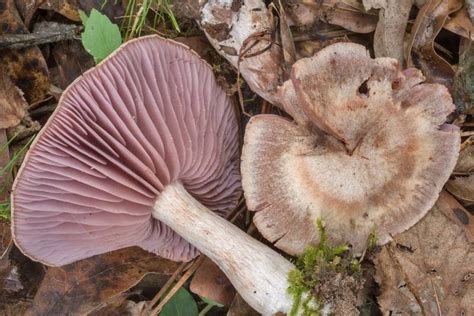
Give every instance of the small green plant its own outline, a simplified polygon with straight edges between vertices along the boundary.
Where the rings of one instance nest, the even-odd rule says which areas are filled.
[[[194,299],[190,293],[184,288],[180,288],[173,296],[163,307],[160,313],[160,316],[198,316],[198,308],[196,303]]]
[[[296,269],[289,273],[289,285],[288,292],[292,295],[294,300],[292,309],[289,314],[291,316],[299,314],[306,316],[320,315],[323,307],[321,302],[318,297],[318,283],[327,275],[332,275],[340,272],[351,274],[360,272],[360,263],[355,259],[347,258],[349,246],[345,244],[338,245],[333,247],[328,245],[326,233],[322,220],[318,219],[316,223],[319,234],[319,243],[316,245],[311,245],[306,248],[304,252],[297,260],[295,264]]]
[[[121,34],[118,26],[112,23],[109,18],[95,9],[92,9],[90,15],[88,16],[82,11],[79,12],[84,27],[84,31],[82,34],[82,43],[87,52],[93,56],[95,62],[98,63],[104,59],[120,46],[122,42]]]
[[[0,193],[4,193],[7,188],[7,184],[10,182],[12,173],[14,167],[18,161],[24,154],[28,149],[34,139],[36,135],[34,135],[29,138],[21,148],[13,155],[5,166],[0,167],[0,177],[4,179],[3,183],[0,183]],[[11,204],[9,199],[5,199],[7,200],[0,201],[0,218],[10,220],[10,210]],[[0,148],[0,154],[9,148],[8,147],[14,140],[18,135],[18,133],[12,137],[4,144]]]
[[[172,9],[172,0],[130,0],[128,2],[125,14],[126,18],[121,25],[124,39],[128,40],[133,37],[140,36],[145,26],[147,18],[150,12],[154,13],[152,25],[150,29],[156,31],[156,28],[159,23],[169,22],[173,30],[178,33],[180,32],[180,28]]]

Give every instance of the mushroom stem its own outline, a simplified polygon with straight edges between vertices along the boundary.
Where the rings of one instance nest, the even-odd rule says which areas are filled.
[[[160,194],[154,206],[153,216],[171,228],[216,263],[226,275],[246,302],[256,310],[264,315],[270,315],[280,312],[286,313],[290,311],[292,306],[292,297],[287,293],[288,283],[288,272],[295,268],[288,260],[262,243],[254,239],[244,232],[221,217],[215,214],[191,196],[180,182],[173,182]]]

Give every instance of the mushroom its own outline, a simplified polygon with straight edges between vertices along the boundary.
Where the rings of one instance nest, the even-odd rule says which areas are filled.
[[[95,255],[125,247],[137,246],[175,261],[188,261],[198,254],[196,248],[219,265],[245,300],[260,313],[270,314],[291,309],[292,300],[287,291],[287,273],[294,267],[285,258],[223,219],[236,205],[241,194],[239,167],[239,146],[238,123],[229,98],[217,84],[209,66],[183,45],[155,36],[130,41],[95,68],[85,74],[65,90],[55,112],[33,144],[15,182],[12,197],[12,229],[17,246],[30,258],[54,266],[60,266]]]
[[[281,91],[287,105],[297,116],[294,122],[275,115],[258,115],[252,118],[246,128],[241,165],[242,183],[248,207],[257,212],[253,220],[262,235],[284,251],[293,255],[300,254],[307,245],[319,241],[315,221],[322,218],[331,242],[335,244],[350,242],[355,255],[364,252],[369,235],[374,232],[379,244],[388,242],[392,235],[406,230],[422,218],[433,205],[455,165],[459,149],[460,137],[458,127],[444,123],[448,114],[455,109],[447,89],[439,84],[425,84],[421,72],[413,68],[401,71],[397,60],[389,58],[371,59],[364,46],[351,43],[339,43],[324,48],[312,57],[299,60],[293,65],[291,79],[296,99],[287,81]],[[295,104],[299,105],[300,111],[295,111]]]

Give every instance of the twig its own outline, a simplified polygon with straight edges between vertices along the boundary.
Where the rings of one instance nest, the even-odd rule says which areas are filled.
[[[139,314],[142,315],[148,315],[150,310],[159,300],[163,295],[171,286],[177,277],[185,268],[188,264],[187,262],[183,262],[176,270],[163,286],[160,290],[150,302],[148,303],[146,308]]]
[[[186,272],[178,281],[158,305],[155,309],[153,309],[150,315],[157,315],[161,311],[164,306],[173,296],[184,284],[193,274],[201,264],[206,256],[200,255]]]
[[[48,27],[43,27],[43,30],[28,34],[12,34],[0,35],[0,50],[7,49],[18,49],[38,45],[57,42],[72,39],[76,39],[81,27],[76,25],[63,24],[44,22],[48,23]]]

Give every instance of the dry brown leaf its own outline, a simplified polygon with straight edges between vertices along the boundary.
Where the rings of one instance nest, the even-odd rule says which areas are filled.
[[[73,21],[80,22],[79,12],[78,9],[79,9],[78,0],[71,0],[67,1],[63,0],[47,0],[45,1],[37,0],[35,1],[40,3],[39,8],[47,10],[52,10],[60,14]]]
[[[426,77],[428,82],[436,82],[444,84],[451,89],[455,72],[453,68],[448,62],[438,55],[434,49],[434,41],[449,15],[459,10],[463,5],[463,0],[429,0],[423,6],[418,13],[415,23],[412,28],[410,39],[406,48],[405,54],[408,67],[415,67],[421,69]]]
[[[446,195],[442,194],[432,210],[419,222],[409,230],[396,236],[390,244],[383,247],[382,251],[376,256],[376,266],[377,270],[376,279],[381,288],[381,293],[378,298],[378,302],[384,314],[422,315],[465,315],[474,310],[474,245],[468,241],[463,228],[446,216],[440,208],[445,206]]]
[[[147,273],[172,274],[180,264],[160,258],[137,247],[120,250],[87,259],[59,268],[49,268],[34,299],[32,306],[26,315],[57,315],[86,314],[102,306],[139,282]]]
[[[472,144],[464,148],[460,151],[459,157],[453,174],[454,178],[448,181],[446,185],[447,190],[457,198],[461,200],[464,205],[474,203],[474,144]]]
[[[203,262],[198,269],[197,269],[190,285],[190,290],[194,293],[218,303],[227,306],[231,304],[236,292],[234,288],[224,273],[220,270],[218,266],[206,257]]]
[[[23,93],[17,88],[6,74],[6,73],[0,71],[0,130],[12,127],[18,125],[25,114],[25,109],[27,105],[26,101],[23,97]],[[0,146],[3,144],[0,135]],[[1,160],[0,163],[1,166]]]
[[[404,39],[410,11],[413,4],[413,0],[363,0],[364,7],[367,11],[372,8],[379,9],[379,20],[375,31],[374,40],[374,45],[375,57],[390,57],[398,59],[401,65],[404,65]]]
[[[64,89],[87,70],[95,65],[94,61],[91,55],[86,52],[81,42],[73,40],[65,41],[56,44],[52,49],[52,54],[57,65],[57,68],[55,72],[51,71],[51,76],[54,84],[62,89]],[[56,73],[57,76],[52,75]]]
[[[441,197],[438,201],[437,206],[443,213],[453,221],[463,228],[465,235],[469,242],[474,243],[474,215],[465,209],[452,195],[447,192],[443,190],[440,195]]]
[[[310,1],[304,0],[286,0],[285,10],[290,24],[300,26],[314,24],[318,19],[328,23],[340,26],[348,30],[358,33],[369,33],[374,31],[378,20],[377,16],[365,12],[362,4],[356,1],[348,1],[328,0],[318,1],[314,0]]]
[[[474,41],[474,27],[468,15],[467,8],[465,7],[454,14],[452,18],[448,19],[444,26],[444,28],[454,33],[467,39],[470,39]]]
[[[227,316],[256,316],[260,315],[260,314],[251,308],[242,298],[239,294],[236,294],[234,299],[228,311]]]
[[[30,103],[34,103],[43,100],[48,92],[50,84],[48,74],[47,66],[41,51],[36,47],[14,50],[0,50],[0,72],[5,71],[15,84],[19,88],[24,92],[25,99]],[[15,34],[28,33],[27,29],[23,23],[17,10],[14,1],[8,0],[0,0],[0,35],[5,34]]]

